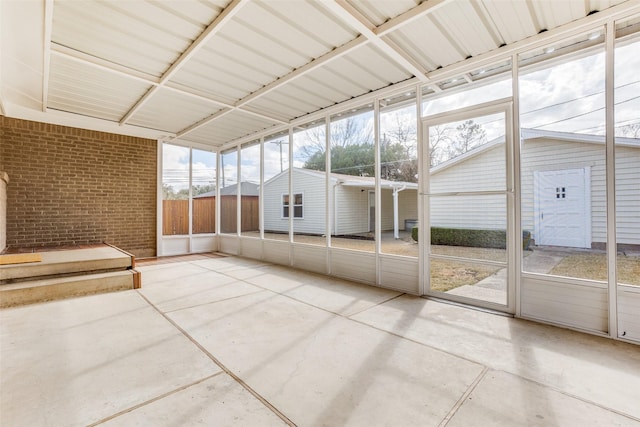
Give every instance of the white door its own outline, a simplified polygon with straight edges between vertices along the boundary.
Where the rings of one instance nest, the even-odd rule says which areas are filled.
[[[548,171],[534,171],[535,208],[535,239],[537,245],[546,245],[585,248],[591,248],[590,178],[589,168]]]

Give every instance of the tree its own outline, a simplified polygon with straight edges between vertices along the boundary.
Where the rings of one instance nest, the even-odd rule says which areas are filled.
[[[183,188],[177,191],[169,184],[163,182],[162,188],[163,200],[184,200],[188,199],[189,193],[188,188]],[[206,185],[193,185],[192,190],[192,196],[199,195],[211,191],[215,191],[215,185],[211,184]]]
[[[618,128],[616,134],[619,136],[633,138],[640,138],[640,122],[636,123],[632,123],[622,126]]]
[[[451,128],[444,126],[431,126],[429,129],[429,150],[430,166],[433,167],[447,160],[447,147],[449,144],[451,139],[449,135],[451,134]]]
[[[393,122],[393,125],[387,126],[381,138],[380,144],[381,158],[381,178],[396,181],[413,182],[417,182],[418,167],[417,154],[417,138],[416,119],[415,114],[408,114],[395,111],[386,114],[391,116],[389,122]]]
[[[418,164],[414,151],[415,143],[412,141],[394,142],[389,140],[385,134],[380,142],[380,168],[381,178],[386,180],[410,182],[417,182]]]
[[[456,127],[456,134],[449,146],[449,158],[452,158],[464,153],[475,147],[486,143],[486,133],[482,127],[482,126],[476,123],[472,120],[467,120]]]
[[[465,153],[470,150],[487,142],[486,132],[481,125],[476,123],[472,120],[467,120],[454,128],[447,126],[433,126],[429,128],[430,162],[430,166],[432,167]]]
[[[371,144],[351,144],[342,146],[334,146],[331,151],[331,171],[337,173],[360,176],[374,176],[374,146]],[[316,151],[304,164],[304,168],[316,170],[326,170],[325,151]]]

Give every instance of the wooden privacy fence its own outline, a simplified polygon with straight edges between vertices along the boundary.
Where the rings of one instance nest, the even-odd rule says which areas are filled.
[[[184,235],[189,233],[189,209],[188,200],[163,200],[163,235]],[[216,197],[206,197],[193,199],[193,205],[192,234],[215,233],[215,219]],[[259,231],[259,196],[241,196],[242,231]],[[221,232],[235,232],[237,224],[236,211],[236,203],[237,197],[233,195],[221,196]]]

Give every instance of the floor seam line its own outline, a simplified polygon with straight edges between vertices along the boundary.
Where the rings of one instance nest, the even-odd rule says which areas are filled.
[[[460,408],[482,380],[483,380],[489,370],[488,366],[483,366],[483,370],[481,372],[458,400],[440,423],[438,427],[445,427],[450,421],[459,409]]]
[[[485,366],[482,362],[468,358],[464,356],[460,355],[444,349],[439,348],[429,344],[421,342],[415,339],[401,335],[395,332],[383,329],[379,327],[369,324],[357,319],[346,317],[345,319],[352,321],[379,331],[385,333],[386,333],[411,342],[428,348],[457,358],[478,365]]]
[[[227,301],[248,296],[257,294],[266,291],[261,288],[256,291],[240,295],[230,297],[213,301],[208,302],[204,302],[200,304],[168,310],[162,313],[173,313],[178,312],[182,310],[193,309],[191,308],[201,307],[205,305],[218,303],[219,302]]]
[[[553,385],[548,384],[517,374],[508,371],[503,369],[493,369],[494,371],[508,374],[541,387],[547,388],[568,397],[578,400],[582,402],[599,408],[606,411],[612,412],[640,423],[640,418],[613,408],[609,407],[597,402],[593,401],[587,399],[564,390],[562,390]]]
[[[296,424],[256,391],[224,365],[218,359],[181,327],[172,319],[160,310],[150,301],[143,295],[140,296],[146,300],[148,304],[152,307],[190,341],[218,366],[225,373],[231,377],[246,390],[262,403],[284,422],[290,426],[296,427]]]
[[[348,315],[349,316],[346,315],[342,316],[349,319],[353,316],[355,316],[364,312],[368,310],[379,306],[387,303],[403,296],[407,294],[403,292],[400,293],[400,294],[379,302],[369,307],[364,308],[359,311],[352,313]],[[379,289],[383,289],[385,288],[381,288]],[[396,291],[399,292],[401,291]]]
[[[92,427],[97,426],[106,422],[150,404],[196,385],[215,377],[223,374],[225,372],[221,371],[214,374],[207,376],[196,381],[182,386],[168,392],[162,394],[138,404],[137,404],[119,412],[111,415],[98,421],[88,425],[88,427]]]

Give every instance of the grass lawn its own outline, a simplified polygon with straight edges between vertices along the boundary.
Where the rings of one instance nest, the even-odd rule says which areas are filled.
[[[478,264],[467,263],[445,260],[439,260],[431,259],[431,290],[445,292],[464,285],[473,285],[499,271],[503,267],[486,266]]]
[[[607,260],[605,254],[584,253],[570,254],[563,259],[549,272],[554,275],[604,281],[607,281]],[[634,285],[640,285],[640,257],[634,256],[618,255],[617,259],[618,279],[619,283]]]

